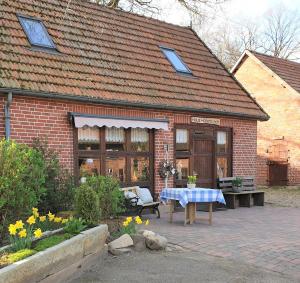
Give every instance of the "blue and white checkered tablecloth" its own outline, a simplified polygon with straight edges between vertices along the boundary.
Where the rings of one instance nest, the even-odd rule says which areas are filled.
[[[217,202],[221,203],[226,204],[222,191],[217,189],[193,188],[195,189],[181,188],[166,188],[168,189],[163,189],[161,193],[160,194],[160,199],[165,202],[165,201],[170,200],[178,200],[182,207],[184,207],[190,202]]]

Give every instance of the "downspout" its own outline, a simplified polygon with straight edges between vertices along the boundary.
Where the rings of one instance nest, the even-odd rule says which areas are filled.
[[[5,136],[6,140],[9,140],[11,135],[11,118],[10,107],[12,103],[12,92],[9,92],[7,96],[7,100],[5,104],[5,110],[4,108],[5,114]]]

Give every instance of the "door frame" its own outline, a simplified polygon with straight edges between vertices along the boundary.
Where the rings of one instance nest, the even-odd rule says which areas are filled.
[[[174,150],[173,159],[174,164],[176,165],[176,158],[189,158],[189,173],[191,176],[192,172],[193,163],[192,165],[193,159],[193,154],[192,150],[193,144],[193,131],[198,130],[210,128],[213,132],[212,137],[214,140],[214,145],[213,162],[214,166],[213,175],[214,173],[213,180],[213,185],[216,189],[217,185],[217,160],[218,156],[223,156],[223,155],[217,153],[217,131],[223,131],[227,132],[228,136],[228,153],[224,155],[225,156],[230,159],[227,164],[228,176],[232,176],[233,168],[233,129],[230,127],[224,127],[216,125],[208,124],[202,123],[204,124],[191,124],[175,123],[173,130],[173,146]],[[189,130],[189,151],[183,152],[176,152],[176,129],[185,129]],[[187,180],[176,180],[176,176],[174,176],[174,186],[182,186]]]

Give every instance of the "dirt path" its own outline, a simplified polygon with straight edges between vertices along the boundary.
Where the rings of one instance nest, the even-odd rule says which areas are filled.
[[[105,263],[101,265],[96,263],[83,273],[77,278],[71,281],[71,283],[101,283],[118,282],[127,283],[144,282],[167,283],[192,282],[237,283],[295,283],[299,281],[276,272],[269,272],[246,264],[205,255],[200,253],[184,252],[168,252],[154,253],[147,252],[143,253],[135,253],[118,257],[109,256]]]

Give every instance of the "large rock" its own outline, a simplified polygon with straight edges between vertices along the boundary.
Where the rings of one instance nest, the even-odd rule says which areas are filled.
[[[133,246],[133,241],[129,234],[125,234],[123,235],[117,239],[113,241],[108,244],[109,249],[116,249],[127,248],[131,246]]]
[[[151,231],[145,230],[142,235],[144,236],[146,244],[147,247],[152,250],[162,250],[166,248],[168,242],[166,238],[155,233]]]
[[[139,234],[136,234],[131,236],[133,240],[134,246],[134,250],[140,252],[146,250],[146,246],[145,237],[143,235]]]
[[[129,248],[121,248],[117,249],[109,247],[108,250],[112,255],[118,256],[123,254],[130,253],[132,250]]]

